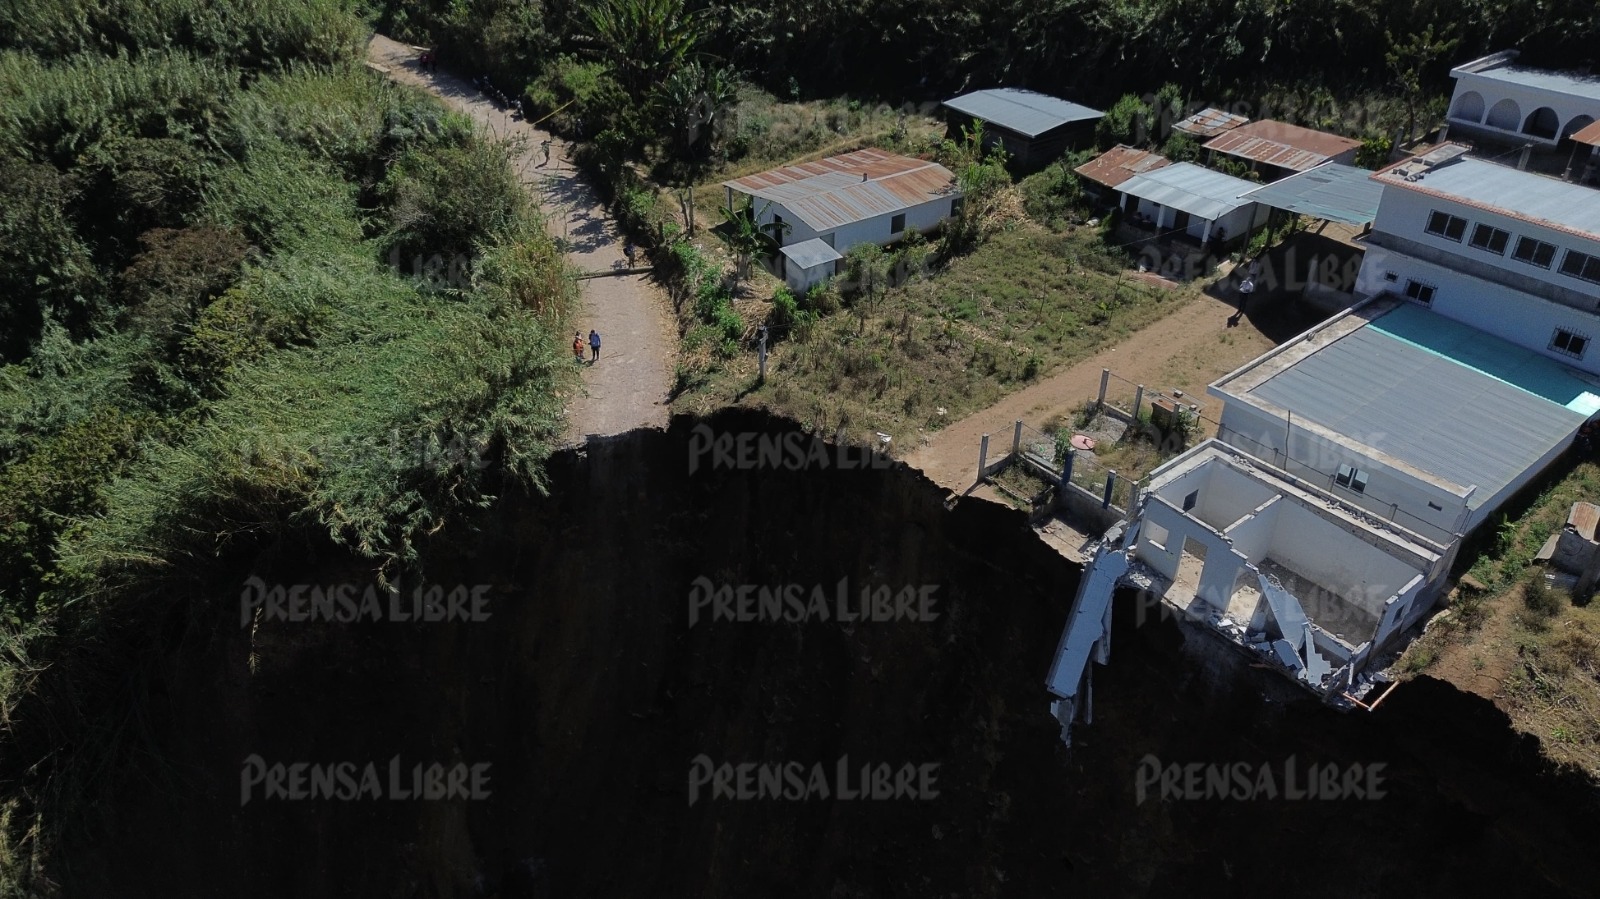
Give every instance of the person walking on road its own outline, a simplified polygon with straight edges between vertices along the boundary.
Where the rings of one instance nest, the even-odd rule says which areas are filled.
[[[543,152],[543,159],[539,166],[543,167],[549,164],[551,156],[552,139],[546,138],[541,145]]]
[[[624,249],[624,253],[627,264],[630,269],[635,267],[636,247],[630,238],[625,242]]]
[[[580,332],[575,331],[572,344],[575,360],[578,364],[583,364],[585,360],[583,345],[583,340]]]
[[[596,330],[591,329],[588,336],[588,340],[591,351],[591,355],[590,362],[597,362],[600,356],[601,342],[601,338]]]

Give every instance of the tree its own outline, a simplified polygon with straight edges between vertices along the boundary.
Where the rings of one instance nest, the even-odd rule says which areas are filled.
[[[874,243],[864,243],[852,248],[846,255],[846,272],[852,289],[856,296],[856,306],[859,317],[858,333],[864,331],[865,321],[869,311],[875,314],[883,294],[888,287],[895,258],[893,253]]]
[[[732,69],[724,66],[708,66],[692,60],[674,72],[656,91],[655,104],[676,154],[683,160],[705,159],[716,155],[729,128],[732,110],[737,102],[739,81]]]
[[[781,236],[789,230],[790,226],[787,222],[773,221],[763,225],[759,223],[760,218],[766,214],[772,205],[769,201],[758,212],[754,207],[754,199],[746,197],[743,205],[723,206],[720,210],[730,225],[722,235],[735,255],[736,265],[735,273],[736,283],[749,277],[751,262],[756,256],[767,256],[775,252],[781,243]]]
[[[705,32],[705,14],[688,10],[685,0],[601,0],[588,9],[589,36],[597,42],[614,70],[633,96],[642,96],[649,92],[652,86],[664,83],[694,52]]]
[[[961,194],[959,209],[944,229],[945,254],[953,254],[971,248],[982,236],[984,225],[998,209],[1001,194],[1012,182],[1005,164],[1005,153],[998,145],[985,151],[982,122],[975,122],[972,128],[963,128],[961,141],[946,140],[940,147],[939,160],[955,173]]]
[[[1430,24],[1420,32],[1413,32],[1408,42],[1401,43],[1387,30],[1385,36],[1390,49],[1385,54],[1386,64],[1404,100],[1407,111],[1407,125],[1404,142],[1410,143],[1415,134],[1417,109],[1423,95],[1423,78],[1428,68],[1438,59],[1454,52],[1460,41],[1459,37],[1445,37],[1454,28],[1446,28],[1436,35],[1434,25]]]
[[[1103,146],[1122,144],[1133,146],[1143,146],[1151,142],[1155,134],[1155,112],[1145,100],[1135,94],[1125,94],[1102,117],[1096,128],[1097,141]]]

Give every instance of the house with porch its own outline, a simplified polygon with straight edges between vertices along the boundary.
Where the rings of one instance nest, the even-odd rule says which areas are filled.
[[[1600,78],[1586,73],[1552,72],[1516,65],[1519,51],[1507,50],[1476,59],[1451,69],[1455,84],[1445,124],[1449,134],[1553,150],[1565,150],[1576,133],[1600,120]]]
[[[959,212],[962,196],[955,174],[933,161],[893,154],[880,149],[865,149],[812,162],[793,165],[724,182],[729,208],[735,208],[737,196],[749,197],[756,224],[774,237],[779,251],[767,264],[794,289],[801,292],[832,275],[848,250],[861,243],[893,244],[912,231],[928,233]]]
[[[1213,245],[1228,246],[1243,240],[1250,231],[1266,222],[1270,209],[1243,197],[1259,184],[1186,162],[1179,162],[1137,174],[1121,182],[1117,187],[1126,221],[1138,226],[1152,226],[1158,235],[1180,234],[1204,247]]]

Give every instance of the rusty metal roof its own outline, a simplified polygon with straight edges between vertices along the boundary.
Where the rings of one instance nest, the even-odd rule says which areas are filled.
[[[1361,145],[1361,141],[1273,120],[1261,120],[1241,125],[1207,142],[1204,148],[1295,171],[1304,171]]]
[[[955,177],[947,168],[930,161],[892,154],[874,147],[813,162],[794,165],[724,182],[724,186],[740,193],[779,204],[816,231],[825,232],[841,226],[910,208],[939,198],[960,196]]]
[[[1210,138],[1239,127],[1251,121],[1246,116],[1230,113],[1214,108],[1206,108],[1175,124],[1173,129],[1201,138]]]
[[[1119,144],[1107,152],[1074,170],[1079,175],[1103,185],[1114,188],[1136,175],[1170,165],[1171,161],[1156,153]]]
[[[1600,146],[1600,121],[1597,121],[1574,133],[1571,137],[1575,142],[1581,143],[1593,146]]]

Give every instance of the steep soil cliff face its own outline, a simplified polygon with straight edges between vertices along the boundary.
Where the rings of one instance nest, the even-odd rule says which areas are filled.
[[[1488,704],[1425,678],[1401,688],[1373,714],[1340,715],[1299,696],[1270,674],[1213,651],[1170,621],[1141,622],[1119,608],[1111,666],[1095,671],[1095,717],[1070,753],[1061,746],[1042,684],[1079,572],[1031,535],[1020,513],[974,500],[945,509],[942,492],[908,468],[728,471],[690,453],[704,432],[679,419],[669,431],[627,435],[554,460],[549,497],[505,500],[476,524],[429,547],[423,576],[432,584],[490,584],[486,623],[239,626],[240,586],[253,574],[267,582],[328,584],[365,578],[359,567],[326,548],[277,548],[194,602],[186,636],[143,651],[169,657],[143,718],[159,763],[125,776],[106,825],[63,856],[65,895],[442,896],[887,897],[1101,895],[1375,896],[1466,895],[1594,896],[1600,876],[1591,845],[1598,816],[1591,786],[1550,773]],[[253,754],[269,762],[489,763],[487,800],[241,801],[241,766]],[[935,765],[936,798],[736,801],[688,791],[694,759],[761,763]],[[739,623],[690,618],[695,584],[828,586],[844,578],[854,587],[934,588],[934,621]],[[1380,799],[1140,800],[1136,786],[1152,755],[1163,765],[1205,762],[1267,767],[1383,764]],[[716,432],[781,432],[789,425],[742,413],[712,420]]]

